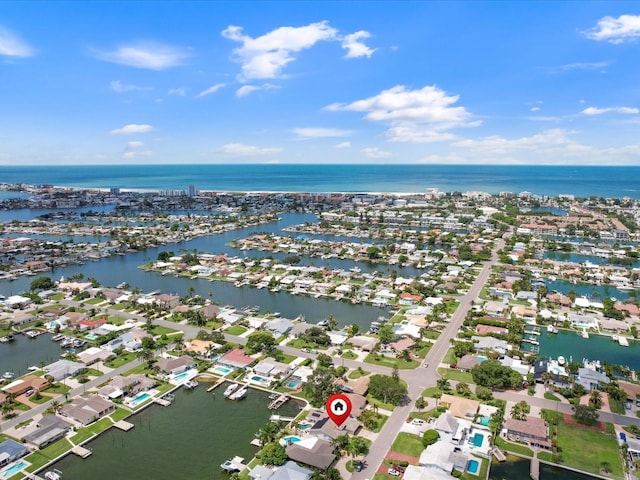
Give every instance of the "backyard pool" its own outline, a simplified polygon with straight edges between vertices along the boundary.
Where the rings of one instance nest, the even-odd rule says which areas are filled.
[[[26,467],[27,465],[28,464],[23,461],[19,461],[19,462],[5,470],[3,473],[3,478],[8,478],[14,475],[18,472]]]
[[[476,460],[469,460],[468,464],[467,465],[467,470],[468,472],[476,475],[479,469],[479,462]]]
[[[490,417],[488,416],[483,416],[482,418],[481,416],[479,423],[484,426],[489,426],[490,422]]]
[[[264,386],[269,386],[271,382],[268,378],[257,375],[253,375],[250,379],[252,382],[257,383]]]
[[[489,358],[483,355],[478,355],[477,358],[480,362],[483,362],[487,360]]]
[[[290,389],[295,389],[299,387],[301,385],[302,381],[301,379],[296,377],[293,377],[287,382],[286,387]]]
[[[141,403],[148,399],[152,396],[149,392],[142,392],[138,394],[138,395],[128,402],[132,407],[136,407],[137,406]]]
[[[226,375],[233,371],[231,370],[233,369],[226,367],[217,365],[217,366],[214,367],[213,372],[222,375]]]
[[[475,447],[481,447],[483,443],[484,439],[484,435],[480,433],[475,433],[473,437],[472,438],[472,442]]]
[[[96,334],[90,333],[86,335],[85,334],[85,338],[90,340],[94,340],[98,338],[98,336]]]
[[[181,373],[177,375],[173,378],[174,381],[178,381],[183,379],[187,377],[189,374],[189,372],[187,371],[182,373]]]
[[[302,440],[301,439],[300,437],[295,436],[291,435],[293,436],[286,436],[279,440],[279,443],[284,446],[288,445],[290,443],[298,443]]]

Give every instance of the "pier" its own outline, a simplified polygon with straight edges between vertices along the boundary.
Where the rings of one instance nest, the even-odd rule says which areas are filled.
[[[291,422],[295,420],[295,417],[286,417],[275,414],[270,416],[270,421],[273,422]]]
[[[212,391],[227,380],[225,378],[221,378],[218,380],[212,385],[207,389],[207,392],[211,392]]]
[[[90,449],[80,446],[74,446],[71,451],[78,456],[84,459],[91,455],[92,455],[92,451]]]
[[[114,423],[114,427],[126,432],[130,430],[134,427],[134,424],[127,422],[123,420],[117,421],[119,422]]]
[[[154,402],[162,406],[166,407],[171,405],[175,397],[173,394],[166,394],[166,395],[160,398],[156,398],[155,397]]]
[[[495,458],[500,462],[504,462],[506,461],[506,457],[502,451],[499,448],[495,447],[492,449],[492,453]]]
[[[285,394],[282,394],[268,405],[268,409],[272,410],[280,407],[286,403],[290,398],[290,396]]]
[[[531,459],[530,468],[530,476],[531,480],[539,480],[540,476],[540,463],[538,458],[534,457]]]

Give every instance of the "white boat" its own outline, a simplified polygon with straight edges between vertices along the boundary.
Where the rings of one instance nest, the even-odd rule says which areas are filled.
[[[548,326],[547,324],[547,333],[557,334],[558,332],[557,328],[553,325],[549,324]]]
[[[12,372],[6,371],[2,376],[3,379],[9,380],[14,378],[14,373]]]
[[[47,480],[62,480],[62,472],[56,469],[55,469],[51,471],[47,471],[43,477]]]
[[[241,388],[232,394],[229,398],[233,400],[238,400],[243,399],[246,395],[248,391],[248,387],[244,386],[241,387]]]
[[[611,337],[612,341],[617,342],[619,341],[619,339],[618,335],[612,335]]]
[[[557,359],[558,365],[562,366],[563,365],[566,363],[566,360],[564,356],[559,356]]]
[[[65,338],[65,335],[64,335],[60,333],[53,335],[51,338],[51,340],[56,342],[60,341]]]
[[[239,384],[233,383],[226,388],[223,395],[226,397],[230,397],[235,391],[238,388]]]
[[[551,274],[548,278],[549,281],[553,281],[552,282],[557,280],[557,277],[552,275]]]
[[[587,339],[589,338],[589,333],[585,330],[587,329],[583,330],[581,334],[582,338]]]
[[[184,388],[189,389],[191,389],[190,390],[195,388],[198,386],[198,382],[194,379],[193,380],[189,380],[183,383]]]

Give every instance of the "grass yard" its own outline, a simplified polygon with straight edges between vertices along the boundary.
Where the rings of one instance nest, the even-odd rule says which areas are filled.
[[[614,399],[610,396],[609,395],[609,400],[610,408],[611,412],[616,414],[625,415],[625,410],[623,402]]]
[[[114,423],[124,419],[130,416],[131,414],[132,413],[125,409],[120,407],[116,407],[116,409],[110,416]]]
[[[108,317],[107,321],[108,323],[116,326],[120,326],[124,324],[126,320],[124,317],[117,316],[113,315],[112,315]]]
[[[387,403],[385,403],[373,397],[372,395],[368,394],[366,398],[367,398],[368,403],[373,406],[377,406],[378,408],[383,409],[388,411],[392,411],[395,407],[395,405]]]
[[[445,355],[443,360],[442,363],[449,364],[456,363],[457,359],[455,355],[455,352],[453,348],[450,348]]]
[[[600,474],[601,464],[607,461],[611,470],[611,477],[619,479],[623,478],[622,468],[618,445],[615,434],[601,432],[580,426],[567,424],[562,419],[558,425],[558,444],[561,448],[562,464],[596,474]]]
[[[247,328],[240,325],[235,325],[229,327],[224,330],[224,333],[226,333],[230,335],[238,336],[246,332]]]
[[[152,331],[151,329],[151,334],[155,336],[159,336],[164,334],[169,335],[178,333],[181,334],[183,333],[179,330],[173,329],[166,327],[158,325],[154,325]]]
[[[442,391],[437,387],[428,387],[422,392],[422,396],[425,397],[436,398],[437,395],[442,394]]]
[[[371,353],[365,358],[365,362],[370,364],[386,366],[390,368],[396,367],[399,369],[413,369],[418,367],[420,363],[414,360],[407,361],[399,358],[393,358]]]
[[[114,359],[110,361],[106,362],[106,366],[110,368],[117,368],[136,359],[136,354],[132,352],[123,352]]]
[[[524,456],[529,457],[533,457],[534,455],[533,451],[528,447],[524,445],[507,441],[502,438],[503,437],[498,437],[495,442],[495,445],[499,447],[500,449],[518,454]]]
[[[313,342],[309,342],[302,338],[298,338],[288,342],[287,346],[294,348],[303,349],[303,348],[319,350],[326,350],[327,346],[322,345],[318,345]]]
[[[458,370],[453,369],[439,368],[438,371],[439,374],[447,379],[459,382],[464,382],[468,384],[474,384],[473,378],[471,373],[467,372],[463,372]]]
[[[557,396],[552,393],[548,392],[545,392],[544,394],[544,398],[548,400],[557,401],[562,401]]]
[[[394,441],[391,447],[392,451],[415,457],[419,457],[424,449],[421,438],[419,436],[404,432],[400,432]]]
[[[289,364],[298,357],[294,356],[295,355],[286,354],[281,352],[280,354],[279,361],[282,363]]]
[[[349,379],[356,379],[369,375],[370,372],[364,370],[354,369],[348,376]]]
[[[355,353],[351,351],[345,351],[341,356],[341,358],[343,358],[351,360],[358,358],[358,355]]]
[[[109,418],[103,418],[98,421],[87,427],[80,428],[77,432],[71,439],[75,445],[80,444],[85,441],[109,428],[113,424]]]

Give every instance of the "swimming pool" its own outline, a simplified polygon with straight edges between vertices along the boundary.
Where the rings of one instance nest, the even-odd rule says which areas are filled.
[[[185,378],[189,375],[189,372],[187,371],[184,372],[175,376],[173,379],[175,381],[181,380]]]
[[[98,338],[98,336],[96,334],[90,333],[86,335],[85,334],[85,338],[90,340],[94,340]]]
[[[304,424],[300,424],[298,428],[300,429],[298,430],[304,431],[310,429],[312,425],[311,424],[303,423]]]
[[[269,379],[268,378],[257,375],[253,375],[250,379],[252,382],[259,383],[259,384],[267,386],[271,383]]]
[[[484,439],[484,435],[480,433],[475,433],[472,442],[475,447],[481,447],[483,443]]]
[[[233,369],[226,367],[217,365],[217,366],[214,367],[213,372],[216,373],[223,375],[226,375],[230,373]]]
[[[467,465],[467,471],[473,474],[477,474],[477,473],[479,469],[479,462],[476,460],[469,460],[468,464]]]
[[[489,358],[483,355],[478,355],[477,358],[480,362],[483,362],[487,360]]]
[[[299,443],[301,440],[301,438],[296,436],[290,435],[292,436],[286,436],[279,440],[279,443],[284,446],[288,445],[290,443]]]
[[[302,381],[301,379],[296,377],[292,377],[288,382],[286,385],[287,388],[294,389],[298,388],[301,385]]]
[[[18,463],[10,467],[6,470],[3,473],[3,478],[8,478],[14,475],[18,472],[26,467],[27,465],[28,464],[23,461],[19,461]]]
[[[489,426],[490,422],[490,417],[486,416],[482,416],[484,417],[481,417],[479,423],[484,426]]]
[[[142,392],[135,397],[130,401],[129,402],[130,405],[134,407],[138,405],[144,401],[152,397],[151,396],[148,392]]]

